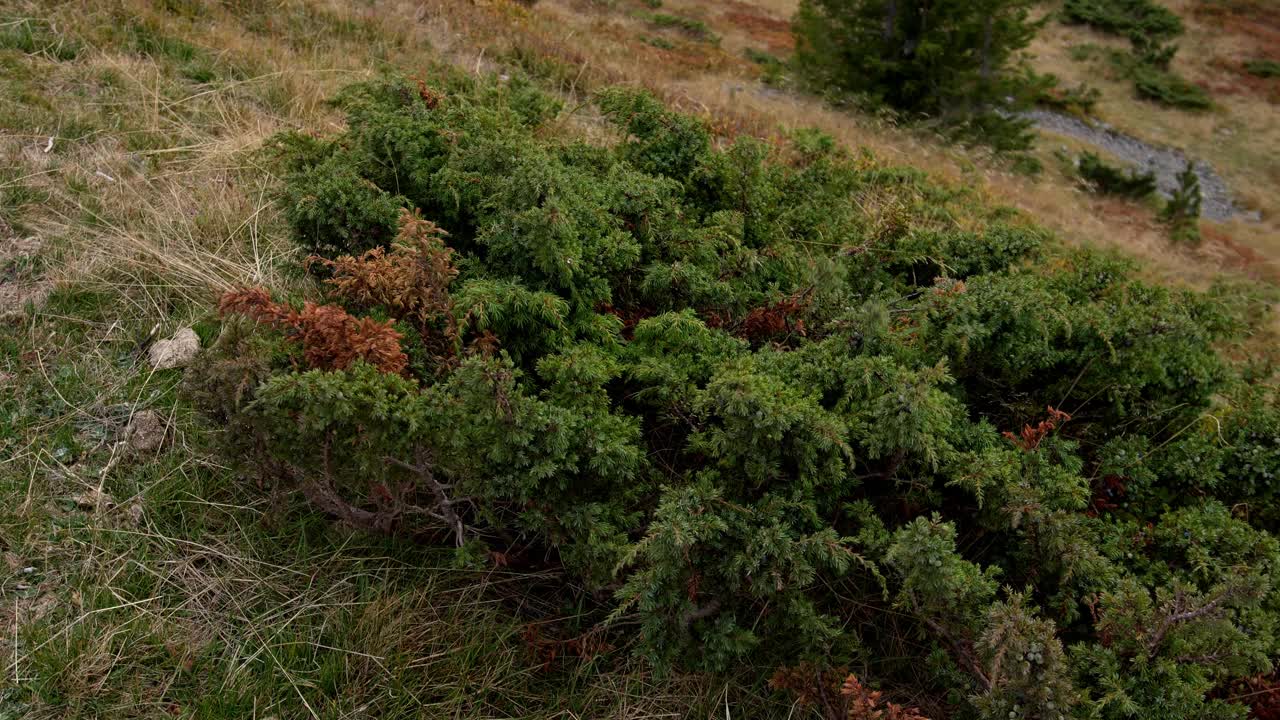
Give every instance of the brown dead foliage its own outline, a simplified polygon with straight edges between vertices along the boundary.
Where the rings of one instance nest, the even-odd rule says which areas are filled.
[[[712,328],[722,328],[753,343],[772,342],[785,342],[789,337],[806,337],[806,327],[802,315],[809,305],[811,288],[786,297],[776,302],[754,308],[742,319],[736,320],[729,315],[716,312],[709,312],[706,317],[706,323]]]
[[[1046,436],[1062,424],[1071,419],[1071,415],[1048,405],[1047,410],[1049,417],[1034,426],[1029,424],[1025,425],[1018,436],[1009,431],[1004,432],[1003,436],[1010,440],[1013,444],[1026,451],[1036,450]]]
[[[639,322],[655,315],[653,309],[642,307],[616,307],[609,303],[601,303],[596,308],[597,312],[605,313],[613,315],[621,320],[623,324],[622,336],[630,341],[634,335],[634,329]]]
[[[1248,717],[1257,720],[1280,720],[1280,672],[1274,672],[1264,675],[1258,675],[1239,681],[1226,690],[1213,693],[1228,702],[1239,702],[1249,707]]]
[[[453,250],[444,245],[442,238],[448,234],[433,223],[407,211],[402,211],[399,233],[390,250],[379,246],[358,257],[344,255],[332,260],[316,256],[308,258],[308,265],[322,265],[333,273],[326,281],[343,300],[368,307],[383,306],[401,318],[423,323],[450,312],[451,306],[449,285],[459,272],[452,265]]]
[[[432,355],[439,359],[456,356],[460,334],[452,310],[452,301],[449,286],[459,273],[453,265],[453,250],[443,243],[447,233],[430,221],[406,210],[401,213],[399,233],[390,249],[380,247],[369,250],[359,257],[342,256],[334,260],[313,256],[307,260],[309,265],[321,265],[331,270],[332,276],[325,281],[344,302],[367,308],[381,306],[396,317],[413,323],[420,332]]]
[[[805,322],[799,316],[807,306],[807,299],[802,295],[793,295],[770,305],[753,309],[742,322],[738,330],[742,336],[754,342],[794,335],[805,336]]]
[[[593,628],[579,636],[566,639],[560,639],[549,637],[544,633],[540,625],[531,623],[525,626],[520,633],[522,639],[541,664],[542,671],[549,670],[558,657],[571,657],[589,659],[610,652],[616,648],[604,637],[604,633],[598,628]]]
[[[260,287],[227,292],[221,298],[219,306],[221,315],[240,314],[284,331],[302,345],[306,362],[311,368],[340,370],[348,368],[357,360],[363,360],[385,373],[404,373],[408,359],[400,345],[402,335],[392,327],[391,320],[384,323],[368,318],[355,318],[339,307],[306,302],[300,311],[281,303],[272,301],[268,292]]]
[[[416,80],[419,96],[429,109],[435,109],[443,99],[443,95],[429,87],[423,79],[417,78]]]
[[[869,690],[862,685],[855,675],[849,674],[842,686],[841,694],[846,700],[848,710],[845,716],[850,720],[929,720],[914,708],[902,706],[892,702],[881,700],[882,692]]]
[[[778,668],[768,683],[772,689],[787,692],[794,696],[798,705],[819,710],[826,720],[929,720],[919,709],[902,705],[883,699],[883,692],[866,688],[856,676],[843,668],[823,670],[811,663],[802,663],[798,666]]]

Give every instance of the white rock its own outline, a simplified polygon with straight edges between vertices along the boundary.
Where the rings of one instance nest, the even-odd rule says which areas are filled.
[[[193,359],[200,349],[200,341],[195,332],[189,328],[184,328],[175,333],[171,339],[158,341],[150,348],[149,357],[154,369],[161,370],[184,367]]]

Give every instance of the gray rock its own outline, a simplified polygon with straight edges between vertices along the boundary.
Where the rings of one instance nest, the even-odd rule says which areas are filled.
[[[126,429],[125,436],[130,448],[136,451],[143,452],[155,451],[161,447],[164,442],[167,432],[167,422],[163,416],[153,410],[146,410],[135,413],[132,417]]]
[[[1142,171],[1152,172],[1156,177],[1158,193],[1167,199],[1179,186],[1177,176],[1185,169],[1190,158],[1181,151],[1170,147],[1155,145],[1125,134],[1102,122],[1090,123],[1073,116],[1041,109],[1019,113],[1041,129],[1078,139],[1102,149]],[[1193,166],[1199,179],[1202,197],[1202,216],[1209,220],[1222,221],[1238,217],[1254,221],[1260,220],[1259,214],[1241,209],[1235,205],[1231,192],[1225,181],[1204,161],[1194,161]]]
[[[199,351],[201,342],[195,332],[189,328],[183,328],[176,333],[170,339],[157,341],[150,349],[149,358],[152,365],[156,370],[163,370],[184,367],[191,362]]]

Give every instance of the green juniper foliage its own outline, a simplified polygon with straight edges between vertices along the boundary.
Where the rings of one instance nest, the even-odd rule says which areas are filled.
[[[1247,329],[1238,316],[1208,296],[1143,283],[1127,261],[1094,251],[1065,249],[1008,210],[984,210],[966,193],[840,150],[831,139],[809,131],[775,147],[746,137],[720,146],[699,123],[634,90],[606,90],[596,100],[620,138],[608,147],[562,138],[547,124],[557,107],[518,78],[503,81],[441,72],[429,88],[391,78],[353,86],[340,97],[349,128],[331,139],[280,138],[286,207],[302,246],[331,258],[406,239],[392,212],[409,206],[440,225],[454,254],[377,254],[343,262],[453,262],[436,294],[453,320],[424,324],[343,294],[339,277],[319,277],[328,302],[396,324],[411,363],[398,375],[359,362],[345,370],[309,369],[293,338],[228,315],[195,391],[261,480],[306,495],[321,510],[351,524],[458,546],[458,562],[559,571],[595,613],[658,669],[761,672],[789,662],[853,667],[887,687],[910,685],[949,717],[1242,718],[1217,690],[1269,668],[1278,648],[1276,473],[1280,473],[1280,414],[1266,388],[1254,387],[1214,349]],[[393,285],[401,275],[382,266],[374,280]],[[450,343],[428,336],[452,327]]]
[[[1136,64],[1154,70],[1167,71],[1178,47],[1170,43],[1185,32],[1185,26],[1177,14],[1153,0],[1066,0],[1062,12],[1067,22],[1089,25],[1100,30],[1129,38],[1133,48],[1132,56]]]
[[[1062,12],[1063,18],[1070,23],[1090,25],[1100,30],[1128,38],[1132,46],[1131,51],[1111,51],[1112,64],[1121,72],[1133,80],[1136,93],[1139,97],[1173,107],[1192,110],[1204,110],[1213,105],[1206,91],[1170,69],[1170,64],[1178,49],[1173,41],[1185,32],[1185,26],[1178,14],[1151,0],[1066,0]]]
[[[1062,11],[1065,18],[1071,22],[1089,25],[1108,32],[1128,37],[1136,44],[1159,44],[1181,35],[1186,30],[1180,17],[1169,9],[1151,0],[1066,0]]]
[[[1097,154],[1085,151],[1078,159],[1078,172],[1082,180],[1095,192],[1122,196],[1134,199],[1142,199],[1150,196],[1156,192],[1156,180],[1153,172],[1140,172],[1131,169],[1127,171],[1105,163]]]
[[[1143,62],[1123,62],[1120,67],[1134,79],[1136,92],[1140,97],[1173,107],[1191,110],[1204,110],[1212,107],[1212,102],[1208,94],[1204,89],[1175,73]]]
[[[1280,78],[1280,62],[1272,59],[1253,59],[1245,62],[1243,68],[1250,74],[1262,78]]]
[[[641,13],[640,17],[657,28],[669,28],[678,30],[683,33],[697,39],[715,42],[719,40],[703,21],[667,13]]]

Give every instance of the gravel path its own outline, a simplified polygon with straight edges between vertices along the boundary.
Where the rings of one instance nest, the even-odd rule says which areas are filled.
[[[1040,128],[1077,139],[1095,146],[1138,168],[1155,174],[1159,193],[1167,198],[1178,185],[1177,176],[1186,166],[1189,157],[1174,148],[1153,145],[1118,131],[1104,123],[1090,124],[1078,118],[1050,111],[1036,109],[1021,114]],[[1258,213],[1243,210],[1234,204],[1230,190],[1224,180],[1204,161],[1196,161],[1194,166],[1199,178],[1202,195],[1202,214],[1206,219],[1222,221],[1240,217],[1253,221],[1260,220]]]
[[[1138,168],[1155,174],[1158,193],[1167,199],[1179,185],[1177,177],[1187,166],[1188,156],[1176,149],[1152,144],[1123,133],[1100,121],[1092,124],[1073,116],[1042,109],[1034,109],[1019,114],[1041,129],[1074,138],[1104,150],[1122,161]],[[1224,221],[1239,218],[1252,222],[1261,220],[1260,212],[1243,209],[1235,205],[1231,191],[1221,176],[1206,162],[1195,161],[1194,166],[1199,178],[1202,197],[1202,217],[1215,221]],[[788,92],[756,83],[750,90],[764,97],[774,97],[788,94]],[[731,94],[747,89],[742,85],[726,85]]]

